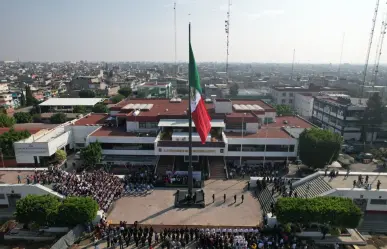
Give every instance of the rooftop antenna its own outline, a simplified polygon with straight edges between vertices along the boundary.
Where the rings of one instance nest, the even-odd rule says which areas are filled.
[[[341,47],[341,51],[339,63],[338,70],[338,76],[340,80],[341,67],[342,61],[343,51],[344,43],[345,35],[345,31],[343,34]]]
[[[291,72],[291,80],[293,80],[294,67],[295,57],[295,50],[294,48],[293,53],[292,65]]]
[[[175,72],[175,76],[177,79],[177,72],[178,74],[177,65],[177,37],[176,20],[176,2],[174,2],[174,48],[175,52],[174,56]]]
[[[383,44],[384,40],[384,36],[386,32],[387,24],[387,15],[385,12],[384,16],[385,20],[382,21],[381,30],[377,47],[375,59],[373,75],[372,84],[372,92],[374,89],[375,84],[376,86],[377,80],[377,76],[379,69],[379,65],[382,52]]]
[[[228,0],[228,7],[227,16],[227,20],[225,20],[225,30],[227,38],[226,47],[227,45],[226,52],[226,75],[227,85],[229,81],[229,46],[230,24],[230,14],[231,4],[231,0]]]
[[[372,21],[372,26],[370,36],[369,43],[367,51],[365,65],[364,64],[363,80],[361,90],[361,94],[359,99],[359,103],[360,105],[363,97],[365,84],[367,71],[370,53],[370,52],[372,45],[373,35],[374,33],[376,20],[378,12],[379,4],[380,1],[378,0],[376,2],[376,6],[374,11],[374,15]]]

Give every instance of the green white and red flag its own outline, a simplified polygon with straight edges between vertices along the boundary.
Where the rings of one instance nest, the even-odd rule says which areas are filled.
[[[202,97],[202,90],[200,84],[200,78],[191,45],[191,42],[189,42],[189,83],[193,90],[193,96],[191,99],[191,111],[192,119],[195,125],[197,131],[201,139],[201,142],[204,144],[211,129],[211,118],[208,113],[206,107],[204,99]],[[191,95],[191,90],[190,93]]]

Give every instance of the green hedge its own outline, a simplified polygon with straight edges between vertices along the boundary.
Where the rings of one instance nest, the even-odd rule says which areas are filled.
[[[318,197],[309,199],[299,198],[280,198],[275,205],[275,211],[278,221],[283,224],[290,223],[296,223],[307,224],[314,223],[327,224],[333,227],[350,228],[356,228],[358,225],[362,217],[362,213],[358,206],[353,203],[351,199],[339,197]]]

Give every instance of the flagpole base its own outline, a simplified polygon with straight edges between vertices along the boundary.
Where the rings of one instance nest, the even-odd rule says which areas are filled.
[[[205,197],[203,189],[198,190],[194,191],[192,196],[189,195],[189,191],[187,190],[177,190],[175,194],[175,201],[174,206],[177,208],[204,208],[205,206]]]

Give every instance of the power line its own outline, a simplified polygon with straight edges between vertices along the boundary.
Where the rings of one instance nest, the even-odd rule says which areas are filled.
[[[369,59],[372,43],[375,27],[376,20],[378,12],[379,4],[379,0],[376,1],[376,6],[374,11],[374,15],[372,20],[372,24],[370,36],[368,47],[367,51],[365,64],[364,66],[363,79],[361,91],[361,97],[359,100],[359,102],[361,102],[361,98],[363,98],[364,89],[365,85],[367,71]]]
[[[386,32],[387,24],[387,14],[385,14],[385,20],[382,21],[380,37],[379,35],[379,41],[377,47],[375,59],[374,69],[372,83],[372,90],[374,90],[374,86],[376,85],[378,70],[379,72],[379,65],[382,52],[383,44],[384,40],[384,36]]]

